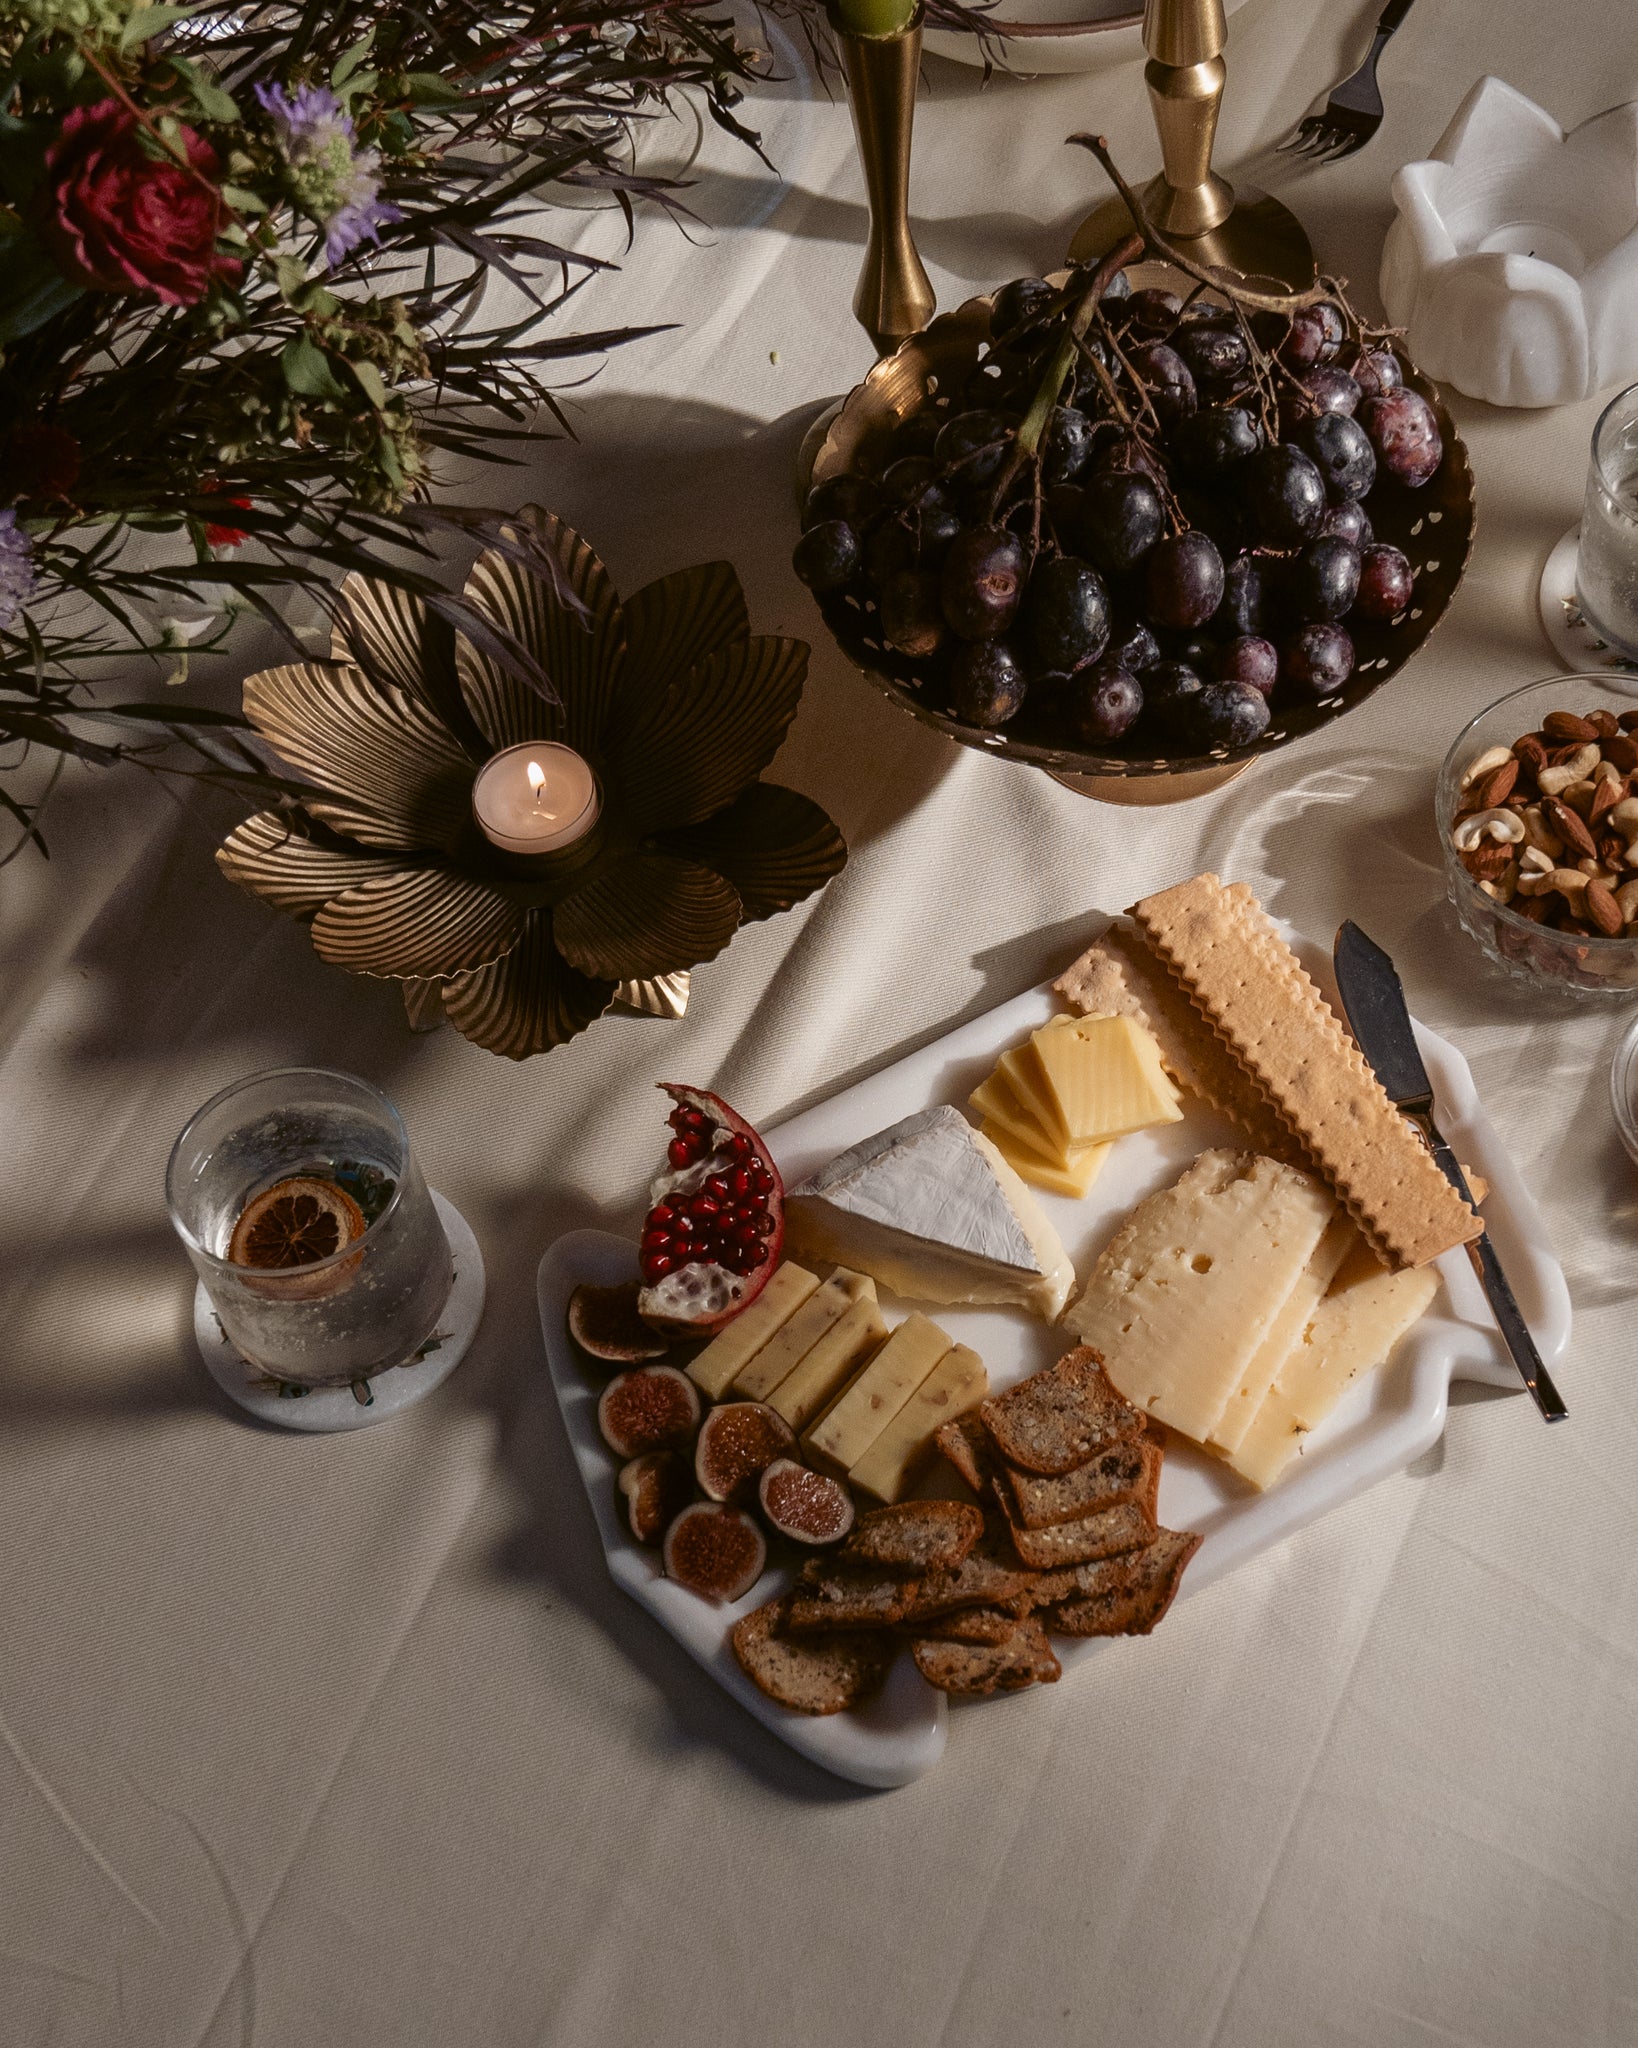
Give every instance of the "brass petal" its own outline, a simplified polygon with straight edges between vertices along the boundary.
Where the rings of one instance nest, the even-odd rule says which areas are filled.
[[[726,878],[740,895],[745,920],[761,919],[782,911],[818,890],[845,865],[848,850],[837,827],[818,803],[780,785],[758,782],[709,819],[667,835],[664,843],[672,850],[698,860]]]
[[[486,883],[441,867],[416,867],[366,881],[325,904],[312,923],[314,949],[327,961],[357,973],[404,978],[446,976],[490,964],[518,944],[529,915]]]
[[[443,998],[445,984],[440,978],[404,979],[400,984],[409,1029],[418,1033],[426,1033],[439,1029],[445,1021]]]
[[[740,901],[730,885],[707,867],[665,851],[639,848],[614,856],[593,869],[588,880],[557,906],[554,916],[555,942],[566,960],[586,974],[617,981],[649,979],[713,958],[731,939],[741,920]]]
[[[296,664],[261,671],[244,681],[244,708],[254,727],[290,763],[340,802],[310,801],[306,808],[369,845],[403,849],[458,846],[468,822],[474,765],[424,703],[395,686],[372,683],[359,670]]]
[[[588,980],[564,960],[553,946],[551,914],[539,911],[531,917],[520,943],[501,960],[449,983],[444,994],[445,1009],[455,1027],[473,1043],[514,1060],[522,1060],[568,1041],[606,1011],[615,992],[614,980]]]
[[[743,591],[732,565],[715,561],[671,574],[645,585],[624,603],[626,642],[625,668],[619,691],[623,713],[629,714],[639,699],[662,698],[681,683],[691,669],[720,650],[749,638],[749,619]]]
[[[759,635],[723,649],[699,664],[663,697],[635,697],[610,748],[610,770],[638,827],[646,833],[696,823],[724,806],[764,769],[783,740],[800,701],[809,652],[804,642]]]
[[[596,756],[619,674],[623,626],[621,606],[603,564],[579,535],[557,517],[532,506],[522,510],[567,585],[587,609],[584,617],[565,604],[548,582],[497,552],[486,552],[475,566],[464,593],[469,604],[528,648],[549,676],[561,699],[560,708],[548,704],[535,690],[462,640],[456,646],[461,685],[474,719],[497,749],[533,739],[554,739]]]
[[[616,1003],[641,1014],[676,1020],[686,1014],[691,984],[691,974],[685,970],[644,980],[629,980],[621,983],[616,994]]]
[[[361,848],[323,843],[311,835],[300,820],[276,811],[255,814],[239,825],[218,850],[215,858],[226,878],[282,911],[301,918],[313,914],[329,899],[365,880],[395,872],[403,863],[393,856],[364,853]]]
[[[346,577],[341,589],[342,607],[332,629],[331,660],[361,668],[372,682],[397,688],[421,700],[469,749],[483,738],[474,727],[456,675],[454,629],[412,593],[355,572]]]

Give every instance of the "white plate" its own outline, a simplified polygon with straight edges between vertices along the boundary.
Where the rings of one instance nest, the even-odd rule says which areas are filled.
[[[1091,72],[1143,57],[1141,35],[1142,7],[1131,0],[997,0],[996,15],[1002,24],[1021,24],[1029,33],[998,36],[1002,62],[1008,70],[1024,75]],[[959,30],[925,28],[923,46],[930,53],[970,66],[983,66],[986,48],[994,55],[995,42]],[[1246,0],[1226,0],[1226,12],[1233,14]]]
[[[1439,1261],[1443,1290],[1386,1369],[1354,1387],[1283,1478],[1265,1494],[1255,1494],[1217,1461],[1180,1443],[1167,1451],[1158,1505],[1164,1525],[1199,1531],[1204,1539],[1182,1582],[1182,1595],[1193,1593],[1418,1457],[1442,1435],[1452,1379],[1521,1387],[1466,1257],[1457,1251]],[[579,1232],[557,1241],[540,1264],[539,1301],[548,1361],[570,1439],[615,1581],[659,1620],[735,1699],[796,1750],[842,1777],[877,1788],[909,1782],[937,1763],[946,1739],[946,1701],[922,1681],[907,1655],[897,1661],[885,1692],[867,1713],[814,1718],[794,1714],[764,1697],[739,1670],[727,1638],[733,1622],[779,1590],[783,1577],[773,1570],[739,1604],[716,1608],[663,1579],[657,1555],[633,1542],[615,1505],[616,1462],[596,1430],[596,1395],[564,1331],[567,1297],[582,1280],[604,1285],[635,1276],[635,1245],[603,1232]],[[935,1102],[962,1104],[1002,1050],[1019,1042],[1060,1006],[1045,986],[1017,998],[766,1134],[788,1186],[853,1143]],[[1483,1112],[1466,1061],[1448,1042],[1418,1025],[1417,1039],[1436,1091],[1437,1117],[1458,1156],[1491,1184],[1484,1212],[1498,1252],[1547,1366],[1557,1368],[1569,1346],[1569,1294],[1537,1209]],[[1183,1122],[1121,1140],[1083,1202],[1038,1193],[1080,1275],[1135,1202],[1172,1180],[1203,1148],[1245,1142],[1220,1119],[1188,1098]],[[942,1327],[984,1357],[993,1387],[1004,1388],[1062,1355],[1062,1333],[1013,1309],[938,1308],[931,1311]],[[1293,938],[1304,964],[1334,1003],[1334,985],[1324,949]],[[1101,1641],[1053,1639],[1067,1676],[1085,1666]],[[903,1304],[883,1293],[890,1322]]]

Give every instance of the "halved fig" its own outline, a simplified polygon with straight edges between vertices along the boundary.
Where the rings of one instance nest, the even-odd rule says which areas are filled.
[[[673,1519],[693,1496],[693,1475],[686,1458],[675,1450],[646,1453],[630,1460],[618,1474],[618,1489],[624,1499],[627,1521],[635,1540],[646,1545],[658,1544]]]
[[[655,1180],[638,1252],[644,1285],[637,1305],[644,1320],[660,1331],[691,1336],[711,1336],[756,1298],[779,1262],[784,1236],[783,1183],[758,1133],[721,1098],[708,1092],[669,1083],[660,1085],[674,1098],[666,1171]]]
[[[643,1453],[690,1444],[700,1423],[700,1400],[696,1387],[682,1372],[668,1366],[649,1366],[619,1374],[607,1384],[598,1402],[598,1424],[606,1444],[622,1459],[631,1459]]]
[[[787,1458],[795,1451],[795,1436],[787,1423],[770,1407],[754,1400],[720,1404],[708,1413],[695,1446],[695,1473],[701,1488],[711,1499],[745,1505],[754,1499],[760,1474],[774,1459]]]
[[[726,1604],[742,1597],[758,1581],[766,1565],[766,1544],[759,1526],[750,1516],[737,1508],[713,1502],[698,1502],[684,1508],[672,1522],[665,1536],[663,1555],[666,1575],[705,1599]]]
[[[815,1471],[789,1458],[781,1458],[768,1465],[759,1476],[759,1499],[764,1516],[776,1530],[796,1541],[811,1546],[830,1545],[849,1535],[855,1519],[855,1506],[848,1489],[832,1476]]]
[[[631,1366],[662,1357],[669,1348],[669,1340],[642,1319],[638,1312],[639,1282],[630,1282],[608,1288],[581,1284],[570,1296],[566,1318],[569,1337],[589,1356],[606,1364]]]

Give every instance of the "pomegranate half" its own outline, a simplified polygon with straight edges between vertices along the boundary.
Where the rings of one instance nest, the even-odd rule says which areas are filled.
[[[779,1263],[784,1237],[783,1184],[758,1132],[719,1097],[706,1091],[673,1084],[660,1084],[674,1100],[666,1169],[655,1181],[638,1252],[643,1285],[637,1306],[643,1319],[657,1330],[697,1337],[712,1336],[756,1298]]]

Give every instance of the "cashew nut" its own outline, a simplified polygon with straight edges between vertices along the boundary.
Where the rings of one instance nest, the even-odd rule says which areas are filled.
[[[1465,789],[1503,765],[1512,757],[1510,749],[1497,745],[1487,750],[1468,766],[1462,777],[1461,787]]]
[[[1579,898],[1586,891],[1587,877],[1572,869],[1555,869],[1545,873],[1520,873],[1517,885],[1517,894],[1527,898],[1547,895],[1556,891],[1569,899]]]
[[[1601,751],[1595,743],[1589,742],[1581,747],[1572,758],[1557,767],[1542,768],[1537,775],[1538,786],[1543,796],[1559,796],[1573,784],[1592,777],[1601,762]]]
[[[1595,780],[1583,780],[1567,787],[1561,794],[1559,800],[1585,820],[1589,817],[1597,784]]]
[[[1594,778],[1595,782],[1603,781],[1618,784],[1625,779],[1622,773],[1612,761],[1601,758]]]
[[[1627,922],[1631,923],[1638,915],[1638,879],[1628,881],[1614,891],[1615,898]]]
[[[1452,835],[1454,845],[1459,852],[1470,852],[1486,840],[1499,844],[1513,844],[1523,840],[1525,833],[1524,824],[1514,812],[1500,807],[1471,814],[1456,825]]]
[[[1638,868],[1638,798],[1629,797],[1612,807],[1601,822],[1620,835],[1627,844],[1623,858],[1625,866]]]
[[[1523,821],[1527,843],[1547,854],[1554,860],[1563,853],[1563,842],[1546,823],[1540,805],[1530,805],[1525,809]]]
[[[1555,864],[1553,856],[1539,846],[1527,845],[1519,857],[1521,875],[1531,875],[1544,874],[1551,872]]]

